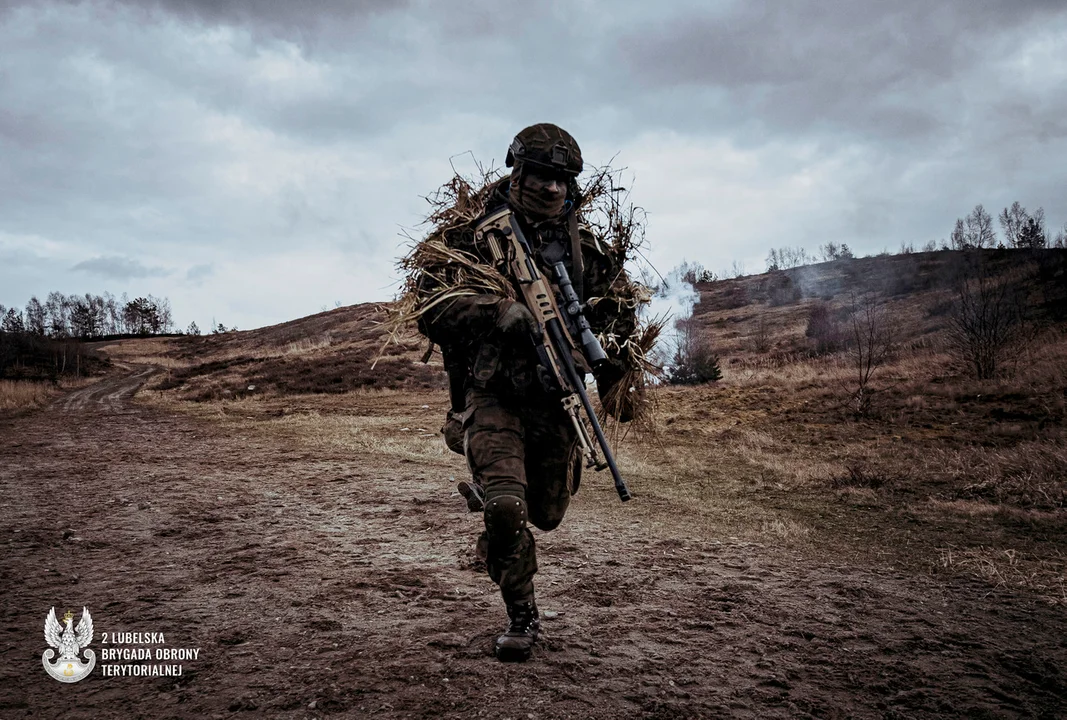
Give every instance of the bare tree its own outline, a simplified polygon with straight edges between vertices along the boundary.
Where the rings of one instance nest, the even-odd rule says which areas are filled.
[[[44,306],[46,311],[48,326],[48,332],[53,337],[59,338],[69,336],[68,317],[68,312],[69,308],[67,298],[60,293],[52,291],[48,295]]]
[[[770,248],[766,262],[767,267],[766,268],[767,272],[773,272],[781,269],[782,265],[778,252],[775,248]]]
[[[1059,230],[1056,235],[1050,246],[1059,249],[1067,248],[1067,223],[1065,223],[1062,229]]]
[[[963,218],[957,218],[954,228],[950,236],[950,247],[954,250],[962,250],[967,249],[968,244],[967,234]]]
[[[1032,218],[1036,221],[1038,225],[1042,230],[1042,232],[1046,232],[1046,225],[1045,212],[1043,207],[1039,206],[1032,215]]]
[[[870,383],[875,371],[885,363],[894,348],[894,333],[889,313],[885,303],[881,301],[870,291],[859,294],[852,292],[850,296],[851,302],[849,321],[851,340],[849,354],[855,372],[854,379],[855,390],[851,396],[858,415],[867,416],[871,409],[872,393]]]
[[[698,283],[702,283],[713,282],[718,279],[714,272],[708,270],[699,262],[691,262],[683,258],[682,262],[674,268],[668,274],[667,278],[662,279],[662,285],[669,288],[671,279],[676,278],[682,282],[691,285]],[[340,307],[339,300],[336,306]],[[323,311],[327,307],[323,306]]]
[[[782,270],[797,267],[816,262],[817,258],[809,253],[802,247],[799,246],[795,247],[784,247],[780,249],[771,249],[768,255],[767,262],[767,271]]]
[[[959,360],[973,370],[978,379],[993,378],[1005,357],[1021,349],[1031,334],[1028,319],[1028,278],[1019,275],[1033,272],[1029,269],[999,276],[993,275],[979,253],[962,263],[956,282],[956,297],[949,323],[949,346]]]
[[[25,312],[26,316],[26,324],[28,332],[38,336],[45,336],[47,327],[46,320],[46,313],[44,307],[36,297],[33,295],[27,303]]]
[[[999,222],[1004,233],[1008,245],[1012,247],[1016,247],[1020,246],[1020,236],[1023,226],[1031,218],[1024,208],[1018,201],[1014,201],[1010,208],[1004,208],[998,217]]]
[[[112,294],[105,292],[103,296],[105,318],[103,334],[117,334],[122,332],[122,317],[121,308]]]
[[[149,299],[155,306],[157,310],[156,319],[156,323],[153,332],[160,333],[166,333],[173,329],[173,320],[170,302],[167,297],[157,298],[149,295]]]
[[[993,219],[980,203],[979,203],[965,219],[967,247],[976,248],[991,248],[996,246],[996,235],[993,225]]]

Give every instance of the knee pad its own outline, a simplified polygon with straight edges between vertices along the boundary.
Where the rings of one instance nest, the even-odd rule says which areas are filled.
[[[528,522],[528,510],[525,500],[519,496],[507,494],[501,494],[485,498],[484,520],[487,532],[491,541],[496,542],[502,542],[510,546],[518,544]]]

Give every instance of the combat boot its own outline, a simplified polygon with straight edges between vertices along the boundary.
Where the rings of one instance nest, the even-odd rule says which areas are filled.
[[[457,488],[460,494],[465,498],[469,512],[482,512],[484,509],[484,492],[480,486],[475,483],[466,481],[459,481]]]
[[[530,657],[539,633],[540,625],[539,614],[535,604],[532,600],[525,603],[507,604],[507,611],[510,619],[508,630],[496,640],[495,655],[501,662],[521,662],[526,660]]]

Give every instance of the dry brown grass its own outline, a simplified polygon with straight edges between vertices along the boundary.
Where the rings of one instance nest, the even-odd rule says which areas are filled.
[[[1027,441],[1010,448],[969,448],[963,451],[944,451],[931,457],[935,466],[942,467],[947,476],[956,481],[958,498],[981,499],[996,503],[1040,509],[1067,509],[1067,484],[1064,479],[1067,468],[1067,446],[1061,442]]]
[[[68,391],[89,385],[97,380],[92,378],[82,378],[80,379],[65,379],[57,385],[45,382],[4,380],[0,378],[0,412],[11,412],[28,410],[43,407],[57,397]]]
[[[175,357],[174,352],[180,338],[137,338],[118,341],[107,341],[89,345],[94,349],[100,352],[114,362],[151,365],[167,368],[187,367],[191,361],[187,359]]]
[[[24,381],[0,380],[0,411],[10,411],[36,408],[44,405],[59,394],[59,390],[50,383]]]
[[[937,549],[937,569],[960,571],[974,576],[996,587],[1026,589],[1051,604],[1067,605],[1067,556],[1039,558],[1017,550],[982,546],[966,548],[948,546]]]
[[[928,311],[940,290],[888,297],[903,323],[901,348],[874,374],[871,415],[858,418],[846,403],[856,371],[843,353],[813,357],[804,334],[810,295],[797,303],[768,307],[754,278],[706,291],[696,317],[722,350],[724,379],[716,384],[686,388],[657,387],[648,391],[656,411],[654,433],[620,433],[614,450],[636,501],[618,505],[606,474],[586,473],[581,502],[595,502],[605,522],[637,522],[682,535],[792,547],[799,552],[871,555],[927,569],[938,548],[948,549],[938,570],[975,574],[990,582],[1053,598],[1067,545],[1067,434],[1067,335],[1052,329],[1026,350],[1018,365],[994,380],[978,381],[960,373],[938,338],[944,315]],[[272,328],[131,349],[122,357],[149,358],[154,351],[190,364],[173,370],[170,389],[145,394],[150,401],[242,425],[250,423],[283,443],[385,463],[412,463],[412,469],[462,477],[466,471],[462,457],[447,452],[437,434],[447,402],[440,363],[419,364],[425,341],[410,335],[377,370],[379,386],[348,385],[335,395],[314,389],[339,368],[351,378],[366,371],[382,340],[384,314],[370,305],[333,311]],[[399,386],[412,367],[425,373],[429,387]],[[857,282],[870,282],[877,263],[859,263]],[[255,378],[267,378],[254,393],[238,392]],[[762,325],[767,336],[761,352],[752,340]],[[846,279],[843,266],[824,270]]]

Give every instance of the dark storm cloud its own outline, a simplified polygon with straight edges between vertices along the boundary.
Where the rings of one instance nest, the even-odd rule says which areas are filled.
[[[405,7],[408,2],[393,0],[263,0],[144,0],[140,2],[123,0],[125,4],[136,6],[160,6],[181,15],[193,16],[206,21],[244,24],[267,23],[290,26],[306,24],[316,24],[354,18],[380,11]]]
[[[160,268],[148,267],[138,261],[125,257],[113,256],[99,257],[77,263],[70,270],[96,275],[105,278],[119,280],[127,280],[135,278],[160,277],[170,274],[165,270]]]
[[[260,31],[265,35],[314,44],[318,37],[370,16],[404,9],[410,4],[407,0],[130,0],[99,0],[93,3],[103,16],[113,6],[123,6],[142,13],[147,21],[153,21],[159,12],[208,26],[221,25],[238,26]],[[0,0],[0,12],[17,7],[43,4],[36,0]],[[86,0],[53,0],[55,4],[82,5]]]
[[[323,48],[342,47],[353,31],[371,17],[402,10],[409,5],[406,0],[143,0],[117,0],[124,4],[145,9],[150,14],[161,11],[187,22],[197,22],[205,26],[226,26],[243,28],[259,39],[278,38],[299,44],[308,51],[315,52]]]
[[[1062,50],[1067,24],[1063,3],[919,2],[622,2],[610,4],[541,0],[263,2],[254,0],[115,0],[0,2],[0,288],[15,302],[40,289],[59,267],[73,284],[127,278],[132,292],[168,293],[203,325],[216,310],[243,327],[288,319],[326,303],[386,297],[399,244],[398,227],[416,227],[427,195],[451,173],[448,159],[470,150],[480,162],[499,165],[514,131],[535,121],[552,121],[573,131],[591,165],[615,160],[636,173],[635,200],[649,209],[656,262],[668,268],[685,255],[713,268],[739,258],[756,272],[771,245],[847,242],[860,253],[943,237],[974,204],[1044,206],[1056,227],[1067,209],[1055,206],[1067,181],[1060,158],[1067,154],[1067,67]],[[21,270],[3,274],[14,257]]]
[[[1026,31],[1065,11],[1062,1],[1004,3],[990,0],[931,3],[926,0],[890,3],[857,2],[829,3],[818,0],[801,0],[785,3],[755,2],[736,3],[722,10],[683,17],[624,36],[620,45],[634,75],[651,91],[674,86],[689,88],[699,102],[701,89],[725,91],[730,103],[746,110],[753,122],[794,130],[841,127],[888,138],[923,136],[952,123],[951,108],[967,105],[956,83],[1010,55],[1027,39]]]

